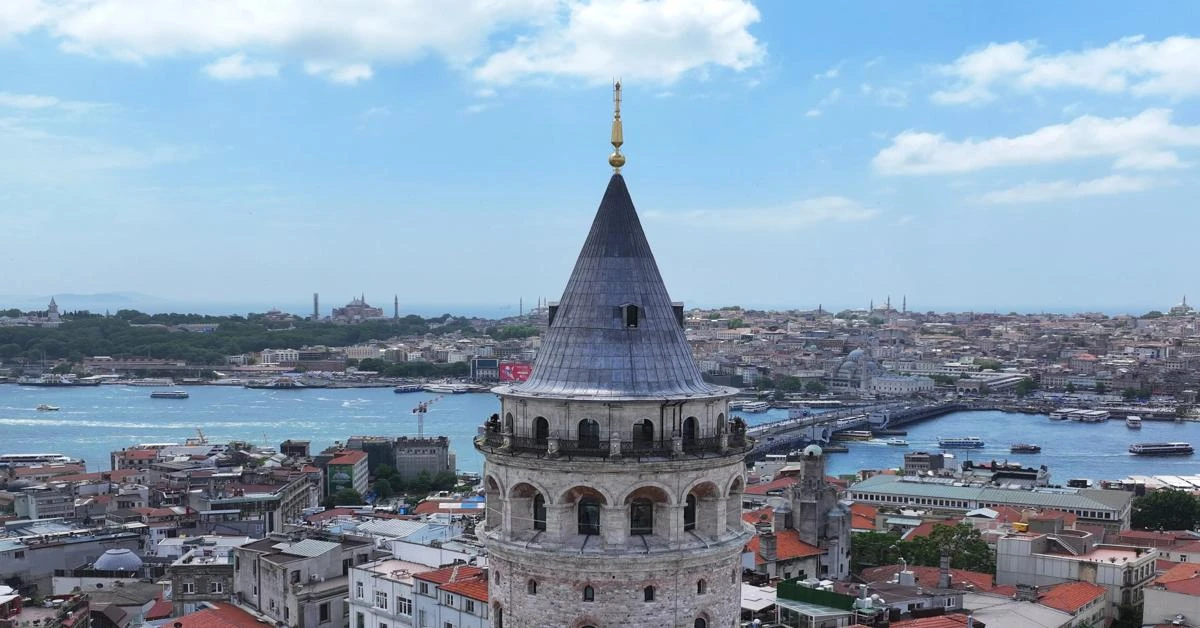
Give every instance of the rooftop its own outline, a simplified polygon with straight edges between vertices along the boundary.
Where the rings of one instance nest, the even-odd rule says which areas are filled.
[[[356,568],[393,581],[411,583],[415,574],[431,571],[430,567],[416,563],[397,559],[386,559],[357,566]]]
[[[1074,614],[1084,607],[1097,599],[1105,596],[1107,591],[1105,587],[1088,582],[1079,581],[1059,584],[1050,588],[1047,592],[1039,596],[1039,603],[1049,607],[1069,613]]]

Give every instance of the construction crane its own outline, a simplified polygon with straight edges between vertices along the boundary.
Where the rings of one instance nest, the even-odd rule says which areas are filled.
[[[438,396],[434,398],[420,403],[413,409],[413,413],[417,414],[418,422],[418,438],[423,438],[423,434],[424,418],[429,406],[442,399],[442,396]]]

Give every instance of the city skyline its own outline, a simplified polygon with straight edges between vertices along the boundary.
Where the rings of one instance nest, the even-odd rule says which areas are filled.
[[[362,2],[342,16],[299,2],[286,20],[224,2],[172,6],[139,18],[126,3],[104,0],[79,7],[32,1],[0,9],[0,201],[8,227],[0,295],[132,292],[175,303],[256,305],[304,313],[312,291],[332,306],[363,292],[380,308],[399,292],[402,309],[472,302],[516,309],[517,299],[557,298],[608,175],[609,80],[619,74],[625,84],[626,176],[673,298],[694,305],[840,309],[907,294],[912,310],[1163,311],[1194,287],[1182,257],[1200,217],[1184,208],[1198,187],[1189,170],[1200,141],[1200,76],[1187,60],[1200,54],[1200,40],[1174,27],[1169,6],[1039,5],[1035,19],[998,7],[820,7],[750,2],[569,4],[540,0],[446,14],[435,5]]]

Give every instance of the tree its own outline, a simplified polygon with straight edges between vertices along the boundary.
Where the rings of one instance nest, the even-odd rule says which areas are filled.
[[[1131,387],[1127,387],[1122,392],[1122,398],[1127,401],[1131,401],[1137,398],[1138,394],[1138,390]]]
[[[1154,530],[1190,530],[1194,528],[1197,520],[1200,516],[1200,502],[1196,497],[1187,492],[1175,489],[1163,489],[1150,492],[1133,500],[1132,507],[1132,527],[1137,529]]]
[[[1152,319],[1161,318],[1165,315],[1161,311],[1153,310],[1141,316],[1141,318],[1146,319]]]
[[[1102,382],[1097,382],[1094,387],[1096,394],[1105,394],[1107,391],[1107,386]]]
[[[375,469],[373,475],[378,479],[385,479],[390,478],[395,474],[395,470],[390,466],[386,464],[379,464]]]
[[[1072,394],[1076,392],[1076,387],[1074,383],[1070,381],[1068,381],[1065,387],[1065,391],[1069,394]]]
[[[394,490],[388,480],[384,479],[378,479],[372,486],[372,490],[375,492],[378,499],[385,500],[391,498],[394,494]]]
[[[741,328],[745,326],[745,321],[741,318],[732,318],[727,323],[727,329],[737,329]]]
[[[793,376],[785,375],[779,375],[775,380],[775,387],[778,391],[787,392],[799,392],[803,390],[804,384],[801,379]]]
[[[1037,386],[1036,382],[1031,378],[1024,378],[1015,386],[1015,392],[1018,397],[1025,397],[1035,390],[1036,390]]]
[[[821,394],[826,392],[827,388],[822,382],[815,380],[811,380],[806,383],[804,389],[807,394]]]
[[[899,547],[901,543],[899,534],[880,532],[863,532],[854,534],[851,546],[851,567],[852,571],[858,572],[866,568],[897,563],[900,556]]]
[[[410,487],[414,492],[427,493],[431,490],[433,483],[433,479],[427,470],[422,470],[410,484]]]
[[[901,547],[909,553],[903,555],[914,564],[926,566],[938,566],[943,552],[949,553],[951,557],[951,567],[985,573],[995,573],[995,554],[982,537],[979,530],[968,524],[952,525],[935,525],[929,536],[916,538]]]
[[[994,359],[978,359],[974,362],[982,370],[998,370],[1003,366],[1001,361]]]

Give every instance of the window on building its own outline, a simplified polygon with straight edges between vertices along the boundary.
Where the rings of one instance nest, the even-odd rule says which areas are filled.
[[[215,594],[219,594],[223,593],[223,583],[220,581],[210,581],[210,593]]]
[[[697,583],[697,594],[702,595],[707,593],[707,583],[705,579],[700,579]]]
[[[466,599],[465,602],[465,611],[468,613],[475,613],[475,605],[474,600]]]
[[[347,558],[342,560],[342,575],[344,576],[349,574],[349,570],[352,563],[351,559]]]
[[[539,416],[534,418],[533,430],[535,442],[540,445],[545,445],[548,439],[549,427],[548,420],[544,417]]]
[[[590,584],[584,587],[582,594],[582,600],[586,602],[590,602],[594,601],[594,589]]]
[[[533,498],[533,526],[535,530],[546,531],[546,511],[545,498],[539,493]],[[499,581],[499,573],[497,573],[496,578],[497,584]]]
[[[448,593],[444,595],[444,604],[447,606],[454,606],[454,596]]]
[[[290,582],[293,584],[299,583],[301,580],[301,572],[298,570],[293,570],[290,574]]]
[[[707,623],[706,619],[702,618],[697,618],[694,622],[694,628],[707,628]]]
[[[598,500],[591,496],[583,496],[578,503],[578,533],[584,535],[600,535],[600,504]]]
[[[330,606],[329,602],[323,602],[318,607],[318,618],[320,623],[326,623],[331,621],[330,610]]]
[[[285,621],[290,621],[290,610],[289,608],[285,606],[283,610],[284,610],[284,617]]]
[[[654,601],[655,597],[655,590],[653,586],[648,586],[643,589],[644,599],[645,602],[650,602]]]
[[[186,594],[191,594],[195,593],[195,583],[191,580],[182,582],[182,592]]]
[[[527,593],[530,595],[537,595],[537,584],[536,580],[530,579],[527,583]]]
[[[380,622],[378,625],[378,628],[388,628],[388,624],[384,622]]]
[[[366,553],[361,553],[356,555],[356,564],[363,564],[368,562],[369,555]]]
[[[386,610],[388,607],[388,596],[386,592],[380,591],[375,591],[375,599],[374,603],[375,607]]]
[[[361,612],[357,612],[356,617],[355,628],[366,628],[365,615]]]
[[[630,505],[630,535],[649,535],[653,534],[654,505],[651,500],[644,498],[633,499]]]
[[[429,624],[428,623],[427,614],[425,610],[418,610],[418,628],[428,628]]]
[[[498,604],[494,606],[493,614],[494,628],[503,628],[503,608]]]
[[[424,595],[429,595],[429,584],[426,582],[421,582],[419,585],[419,592]]]
[[[455,628],[452,622],[445,622],[444,624],[444,628]]]
[[[600,434],[598,422],[592,419],[582,419],[578,425],[578,429],[579,447],[585,449],[598,449],[600,446]]]
[[[355,582],[355,597],[358,599],[363,599],[365,596],[364,590],[364,586],[363,582]]]
[[[696,527],[696,499],[695,495],[689,493],[686,499],[684,511],[684,531],[693,531]]]
[[[626,304],[621,307],[624,326],[628,328],[635,328],[638,326],[639,318],[639,310],[638,306],[631,304]]]
[[[411,616],[412,614],[413,603],[411,599],[400,596],[397,596],[396,601],[396,610],[398,614]]]

